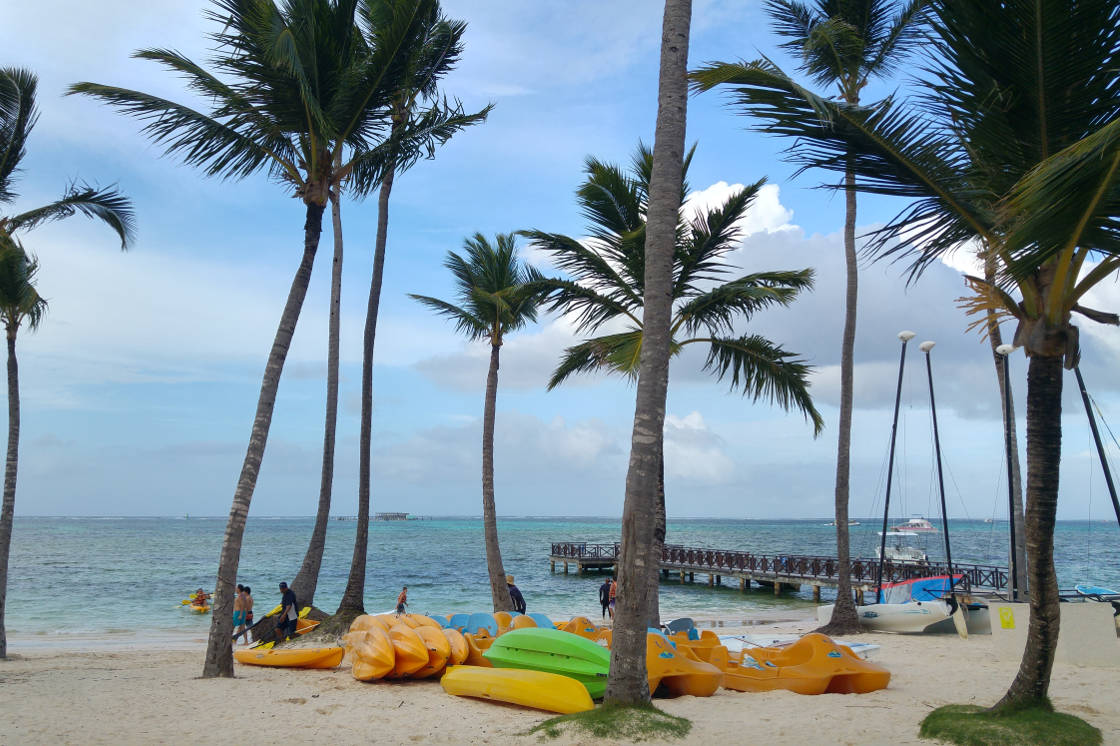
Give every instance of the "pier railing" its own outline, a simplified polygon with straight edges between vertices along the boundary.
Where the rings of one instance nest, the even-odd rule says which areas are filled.
[[[838,579],[838,562],[835,557],[785,554],[761,554],[745,551],[666,545],[662,550],[661,566],[663,570],[687,570],[732,575],[742,574],[800,579],[834,584]],[[616,563],[620,548],[619,543],[552,542],[551,557],[555,560],[571,560],[581,564],[602,566]],[[959,586],[962,590],[981,589],[1001,590],[1007,585],[1007,569],[1002,567],[961,563],[953,563],[953,571],[964,576]],[[948,566],[942,562],[917,563],[888,560],[883,565],[883,582],[894,582],[914,578],[948,574]],[[853,584],[865,585],[878,583],[879,560],[866,558],[851,558],[850,575]]]

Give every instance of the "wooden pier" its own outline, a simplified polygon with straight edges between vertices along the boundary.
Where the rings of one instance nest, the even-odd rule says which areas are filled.
[[[759,554],[741,551],[666,545],[662,551],[661,572],[663,580],[677,575],[681,583],[694,582],[696,574],[707,575],[708,586],[722,586],[728,578],[736,580],[740,591],[746,591],[752,582],[772,588],[777,596],[783,589],[798,590],[805,584],[813,586],[813,599],[819,601],[821,586],[837,587],[838,581],[836,557],[781,554]],[[619,553],[619,543],[601,544],[581,542],[552,542],[550,556],[550,570],[554,572],[559,564],[567,574],[571,565],[578,575],[587,570],[613,570]],[[954,573],[964,575],[959,588],[966,593],[979,590],[999,591],[1006,587],[1008,572],[1004,567],[953,563]],[[948,567],[942,562],[910,563],[887,560],[883,565],[883,582],[895,582],[913,578],[948,574]],[[851,563],[851,585],[861,603],[863,593],[877,589],[879,565],[878,559],[852,558]]]

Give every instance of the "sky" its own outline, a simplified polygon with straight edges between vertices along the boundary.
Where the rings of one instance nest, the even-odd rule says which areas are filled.
[[[190,102],[179,80],[130,53],[144,47],[173,48],[200,62],[208,56],[206,3],[183,0],[42,1],[9,7],[0,34],[3,65],[29,67],[38,74],[41,117],[28,147],[14,211],[56,199],[72,180],[116,185],[136,203],[138,238],[126,253],[105,226],[76,218],[23,235],[24,245],[42,261],[38,288],[51,304],[40,330],[19,335],[22,423],[17,515],[226,515],[241,468],[265,361],[302,247],[304,206],[262,175],[234,182],[206,178],[150,145],[133,121],[88,98],[62,96],[67,86],[81,80],[118,85]],[[450,298],[453,287],[441,261],[469,236],[533,228],[580,237],[588,233],[574,199],[586,157],[626,164],[639,140],[653,143],[662,4],[653,1],[540,3],[444,0],[447,15],[467,21],[464,56],[442,88],[472,111],[494,102],[488,122],[466,131],[396,180],[390,207],[388,249],[375,353],[372,510],[431,515],[478,515],[481,511],[481,418],[488,352],[407,297],[409,292]],[[671,517],[828,518],[832,514],[844,277],[842,246],[843,198],[782,160],[789,143],[750,131],[750,123],[716,91],[689,99],[687,140],[698,144],[689,177],[691,206],[717,203],[737,186],[768,178],[744,225],[744,239],[727,260],[745,271],[815,268],[816,287],[790,307],[762,313],[737,329],[764,334],[814,365],[811,391],[827,425],[818,439],[801,416],[741,397],[703,371],[703,355],[684,354],[672,362],[665,434],[668,510]],[[989,350],[956,304],[970,258],[962,251],[908,285],[903,265],[861,260],[850,512],[863,518],[881,511],[901,329],[938,343],[931,356],[951,516],[977,518],[1007,516],[999,392]],[[604,375],[573,378],[551,393],[544,386],[563,349],[577,341],[570,319],[550,315],[508,338],[502,350],[495,450],[497,513],[508,516],[621,515],[634,405],[633,385]],[[251,515],[311,515],[318,499],[322,450],[331,243],[327,230],[283,377]],[[332,514],[356,512],[362,329],[376,223],[376,201],[342,203],[345,243],[340,411]],[[911,344],[900,421],[894,517],[937,512],[925,360]],[[793,71],[755,1],[695,0],[689,65],[769,56]],[[1071,374],[1065,398],[1060,518],[1112,520],[1112,512]],[[1082,320],[1083,374],[1103,414],[1120,432],[1120,331]],[[882,225],[905,205],[900,200],[860,197],[859,233]],[[1027,360],[1018,351],[1011,361],[1021,449]],[[1093,307],[1120,310],[1120,287],[1108,281],[1087,302]],[[866,88],[865,100],[907,87],[905,75]],[[523,257],[549,272],[543,257],[522,242]]]

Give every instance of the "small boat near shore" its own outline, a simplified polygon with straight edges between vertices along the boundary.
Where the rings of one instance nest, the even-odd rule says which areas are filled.
[[[890,531],[903,532],[930,533],[934,533],[938,532],[938,528],[932,525],[929,520],[923,517],[912,517],[905,523],[890,527]]]

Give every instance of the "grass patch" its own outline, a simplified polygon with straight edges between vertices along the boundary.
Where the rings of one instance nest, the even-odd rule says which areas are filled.
[[[691,722],[687,719],[670,715],[652,706],[638,707],[634,706],[602,705],[593,710],[552,718],[532,728],[527,734],[536,734],[542,739],[559,737],[567,731],[576,731],[581,735],[602,739],[613,739],[639,742],[644,740],[659,739],[667,740],[684,738],[691,730]]]
[[[1011,712],[996,714],[975,706],[961,705],[949,705],[934,710],[922,722],[919,735],[965,746],[1092,746],[1103,743],[1101,732],[1080,718],[1041,707],[1027,708]]]

